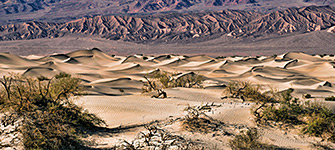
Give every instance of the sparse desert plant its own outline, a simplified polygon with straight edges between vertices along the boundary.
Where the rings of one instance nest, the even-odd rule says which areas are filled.
[[[138,135],[133,141],[129,142],[125,140],[124,139],[120,146],[116,146],[116,149],[125,149],[129,150],[142,149],[161,149],[159,150],[176,149],[185,150],[194,149],[190,147],[192,147],[194,143],[191,143],[193,142],[187,140],[180,136],[171,134],[171,133],[155,125],[149,125],[145,126],[145,131],[139,133]]]
[[[318,103],[311,103],[309,102],[305,104],[304,112],[303,116],[307,119],[304,120],[305,124],[302,131],[305,135],[306,134],[314,136],[321,137],[330,141],[335,142],[335,115],[333,111],[326,107]]]
[[[290,124],[295,125],[303,123],[299,120],[299,118],[304,111],[304,107],[302,103],[296,98],[290,97],[287,94],[290,92],[284,92],[286,93],[282,93],[283,98],[282,99],[277,107],[272,105],[267,105],[263,112],[263,121],[266,122],[270,120],[272,121],[279,122],[286,124]]]
[[[83,143],[80,139],[81,134],[86,129],[105,125],[104,121],[80,107],[74,104],[72,97],[80,95],[83,89],[80,85],[80,79],[72,77],[70,74],[60,73],[50,79],[45,77],[31,78],[16,74],[11,74],[0,79],[1,86],[0,93],[2,102],[0,111],[5,115],[1,119],[2,126],[13,126],[18,133],[22,135],[19,140],[21,141],[26,149],[79,149],[83,147]]]
[[[154,81],[150,81],[145,75],[144,77],[147,81],[148,82],[143,84],[145,85],[142,87],[143,92],[149,92],[154,91],[158,92],[156,94],[151,97],[153,98],[167,98],[167,94],[163,89],[161,85],[162,84],[158,84],[160,83]]]
[[[312,98],[311,94],[305,94],[303,97],[307,99]]]
[[[264,115],[263,112],[267,106],[267,105],[275,103],[279,100],[275,99],[278,98],[278,93],[274,92],[274,90],[269,91],[271,92],[266,93],[262,93],[260,90],[260,86],[258,85],[254,85],[250,82],[246,81],[231,81],[224,90],[222,94],[223,95],[227,98],[239,98],[243,100],[244,101],[250,101],[257,102],[258,104],[254,110],[252,110],[252,112],[256,118],[257,123],[261,122]]]
[[[209,112],[212,111],[212,107],[216,107],[216,104],[215,106],[213,102],[212,104],[208,104],[199,106],[189,106],[184,109],[187,113],[182,123],[182,127],[187,131],[194,132],[208,133],[208,132],[220,130],[220,126],[224,124],[224,123],[214,119],[205,114],[205,112]]]
[[[293,91],[290,89],[280,93],[280,96],[277,104],[273,103],[263,104],[263,108],[258,110],[258,114],[254,114],[257,123],[262,124],[280,123],[283,125],[299,125],[303,127],[301,131],[303,134],[307,134],[313,136],[320,137],[329,141],[334,141],[334,137],[335,129],[334,125],[335,123],[335,115],[333,111],[326,107],[318,103],[314,102],[313,103],[308,101],[306,102],[301,101],[297,98],[294,98],[291,94]]]
[[[335,101],[335,96],[329,96],[331,97],[327,97],[326,96],[325,101]]]
[[[202,87],[201,83],[202,84],[204,80],[204,77],[193,72],[188,72],[190,73],[186,73],[175,76],[172,77],[172,82],[171,87],[183,87],[190,88],[195,87],[200,88]]]
[[[268,149],[275,149],[267,145],[262,143],[259,141],[260,137],[260,135],[257,130],[258,129],[252,128],[251,128],[246,131],[241,133],[241,134],[235,136],[235,138],[229,141],[229,146],[234,150],[251,150]]]
[[[166,98],[167,94],[163,89],[167,88],[178,87],[184,87],[188,88],[197,87],[202,87],[202,83],[204,79],[204,77],[200,75],[196,74],[192,72],[188,73],[171,73],[157,69],[157,70],[151,73],[144,77],[146,81],[143,85],[142,89],[142,93],[156,91],[156,94],[151,97],[160,98]]]
[[[264,102],[268,102],[272,100],[273,100],[273,98],[267,95],[260,92],[260,86],[258,85],[254,85],[250,82],[246,81],[230,81],[227,86],[223,91],[222,95],[223,95],[228,98],[240,98],[244,101],[249,101]]]

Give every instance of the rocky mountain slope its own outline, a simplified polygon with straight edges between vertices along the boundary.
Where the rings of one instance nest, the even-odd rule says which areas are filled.
[[[314,6],[298,8],[290,8],[284,11],[278,11],[271,13],[265,15],[259,18],[252,21],[247,25],[242,28],[242,29],[238,31],[234,31],[231,35],[236,36],[252,36],[256,37],[263,36],[266,34],[278,34],[280,35],[288,33],[298,32],[303,33],[316,31],[323,30],[327,29],[335,25],[335,9],[331,7],[327,6],[320,7]]]
[[[134,14],[136,15],[141,14],[149,14],[163,12],[187,12],[212,11],[216,11],[226,9],[243,10],[261,12],[266,13],[285,9],[291,7],[300,7],[312,5],[335,5],[335,0],[131,0],[133,1],[125,0],[79,0],[81,1],[73,0],[0,0],[0,21],[0,25],[15,23],[20,23],[30,21],[52,21],[63,22],[84,17],[91,17],[99,15],[118,15],[127,14],[125,15]]]
[[[259,13],[235,10],[227,10],[215,12],[203,13],[181,13],[153,15],[140,17],[132,16],[99,16],[80,19],[63,23],[57,23],[39,22],[35,21],[19,24],[13,24],[0,26],[0,40],[4,41],[9,40],[17,40],[43,38],[55,38],[70,35],[96,36],[112,40],[118,40],[138,42],[159,42],[176,41],[192,39],[201,39],[216,38],[224,35],[228,37],[239,38],[257,37],[273,35],[281,35],[293,33],[305,33],[322,30],[334,31],[333,26],[335,26],[335,8],[327,6],[308,6],[310,7],[292,8],[282,11],[278,11],[264,15]]]
[[[194,38],[219,33],[228,33],[234,30],[238,30],[254,19],[260,16],[260,14],[251,12],[228,10],[223,11],[208,13],[182,14],[172,14],[140,17],[122,16],[98,16],[90,18],[84,18],[64,23],[54,23],[36,22],[36,21],[20,24],[14,24],[2,26],[0,28],[0,40],[16,40],[42,38],[53,38],[71,34],[97,35],[112,40],[140,41],[163,40],[180,40],[190,38]]]
[[[114,12],[142,12],[166,11],[169,10],[177,10],[192,7],[190,6],[201,4],[203,3],[208,6],[221,6],[242,4],[251,3],[256,3],[256,0],[136,0],[130,1],[118,0],[114,1],[104,0],[98,0],[90,1],[86,0],[82,1],[70,0],[0,0],[0,12],[4,12],[7,14],[11,14],[25,12],[32,12],[50,8],[55,10],[68,7],[75,6],[85,6],[79,9],[88,9],[103,8],[107,7],[115,9]],[[114,6],[120,6],[117,8]]]

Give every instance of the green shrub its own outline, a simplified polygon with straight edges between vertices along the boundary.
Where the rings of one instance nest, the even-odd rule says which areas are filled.
[[[80,79],[72,77],[71,74],[61,73],[49,79],[45,77],[31,78],[16,74],[12,74],[9,76],[5,76],[0,80],[2,87],[0,90],[0,95],[2,102],[0,106],[1,113],[5,114],[1,119],[1,123],[5,126],[9,126],[18,123],[17,130],[23,135],[21,140],[26,149],[80,149],[83,144],[80,138],[85,129],[105,125],[105,122],[93,114],[91,114],[80,107],[74,104],[71,97],[81,95],[83,89],[80,85]]]
[[[302,132],[303,134],[307,134],[313,136],[320,137],[326,139],[330,141],[334,141],[334,137],[335,129],[334,125],[335,123],[335,114],[328,108],[317,103],[312,103],[308,101],[307,102],[303,102],[298,99],[291,96],[292,90],[286,90],[288,91],[281,92],[281,96],[278,104],[270,103],[272,104],[264,104],[261,110],[260,108],[256,116],[257,123],[268,124],[272,124],[269,122],[281,123],[285,125],[303,125]]]
[[[325,100],[328,101],[335,101],[335,96],[329,96],[331,97],[326,97]]]
[[[162,90],[162,89],[175,87],[198,88],[202,87],[201,83],[202,84],[204,80],[204,77],[200,75],[196,74],[192,72],[183,74],[184,73],[172,73],[164,71],[159,70],[159,69],[143,77],[148,81],[143,83],[142,92],[143,93]],[[158,95],[160,95],[160,92],[158,92]]]
[[[273,101],[273,99],[272,97],[267,95],[260,92],[260,86],[258,85],[252,85],[251,82],[245,81],[230,81],[227,86],[223,91],[222,95],[232,98],[240,98],[245,101],[246,100],[250,101],[263,102],[268,102]]]
[[[312,98],[311,94],[305,94],[304,97],[305,98],[307,99]]]
[[[268,149],[275,149],[275,147],[264,144],[259,141],[260,137],[260,135],[257,130],[258,129],[252,128],[246,131],[241,133],[241,134],[235,136],[235,138],[229,141],[229,145],[232,149],[233,150],[251,150]]]
[[[323,138],[333,142],[335,141],[334,139],[335,135],[334,136],[335,130],[335,114],[328,108],[319,104],[315,103],[307,103],[305,107],[305,111],[304,116],[307,118],[305,122],[305,125],[302,131],[305,135],[306,134]]]

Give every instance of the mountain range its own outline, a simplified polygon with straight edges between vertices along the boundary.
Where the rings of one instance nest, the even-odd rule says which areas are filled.
[[[0,41],[13,40],[21,40],[41,38],[54,38],[72,35],[91,36],[96,36],[111,40],[119,40],[143,43],[154,42],[165,42],[182,41],[192,39],[211,39],[216,37],[225,36],[233,38],[258,38],[258,37],[282,35],[296,33],[305,33],[323,30],[334,31],[335,25],[335,8],[328,6],[310,6],[299,8],[291,8],[281,11],[277,11],[265,14],[249,11],[233,10],[229,10],[201,13],[183,13],[161,14],[142,16],[103,16],[87,17],[63,23],[43,22],[34,21],[18,24],[12,24],[0,26]]]
[[[30,21],[43,21],[64,22],[85,17],[91,17],[99,15],[144,15],[156,13],[183,12],[194,12],[215,11],[227,9],[242,10],[267,13],[292,7],[301,7],[313,5],[328,5],[335,6],[335,0],[79,0],[81,1],[75,0],[0,0],[0,24],[5,25],[3,24],[20,23]]]
[[[238,0],[198,0],[194,1],[182,0],[170,0],[157,1],[152,0],[118,1],[97,0],[93,1],[53,0],[0,0],[0,12],[5,15],[0,15],[0,52],[11,52],[21,55],[32,54],[46,54],[70,51],[76,49],[84,49],[96,47],[104,49],[108,52],[121,54],[146,53],[204,53],[216,55],[221,54],[236,54],[235,52],[251,55],[256,54],[273,54],[274,52],[303,51],[311,54],[315,51],[326,53],[332,52],[335,41],[335,15],[334,0]],[[120,11],[123,6],[127,6],[127,11]],[[152,5],[156,2],[160,5]],[[184,7],[175,8],[180,5]],[[135,7],[135,3],[140,3]]]

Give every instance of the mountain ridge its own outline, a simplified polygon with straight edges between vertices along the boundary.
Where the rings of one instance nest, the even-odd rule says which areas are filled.
[[[267,13],[292,7],[301,7],[313,5],[328,5],[335,6],[335,0],[130,0],[93,0],[95,1],[85,0],[78,1],[76,0],[0,0],[0,15],[0,25],[16,23],[21,23],[31,21],[64,22],[85,17],[112,15],[144,15],[160,13],[179,12],[192,12],[213,11],[217,11],[227,9],[242,10]]]
[[[99,16],[79,19],[63,23],[54,23],[33,21],[25,23],[0,26],[0,41],[13,40],[20,40],[42,38],[55,38],[73,34],[77,34],[85,36],[98,36],[106,39],[145,43],[150,42],[161,42],[178,41],[190,39],[204,38],[218,36],[226,36],[234,38],[255,38],[268,35],[280,35],[292,33],[305,33],[328,29],[331,33],[335,29],[329,29],[335,26],[335,8],[328,6],[309,6],[300,8],[290,8],[283,11],[277,11],[267,14],[263,14],[255,12],[235,10],[226,10],[204,13],[182,13],[164,14],[144,16],[140,17],[136,16]]]

